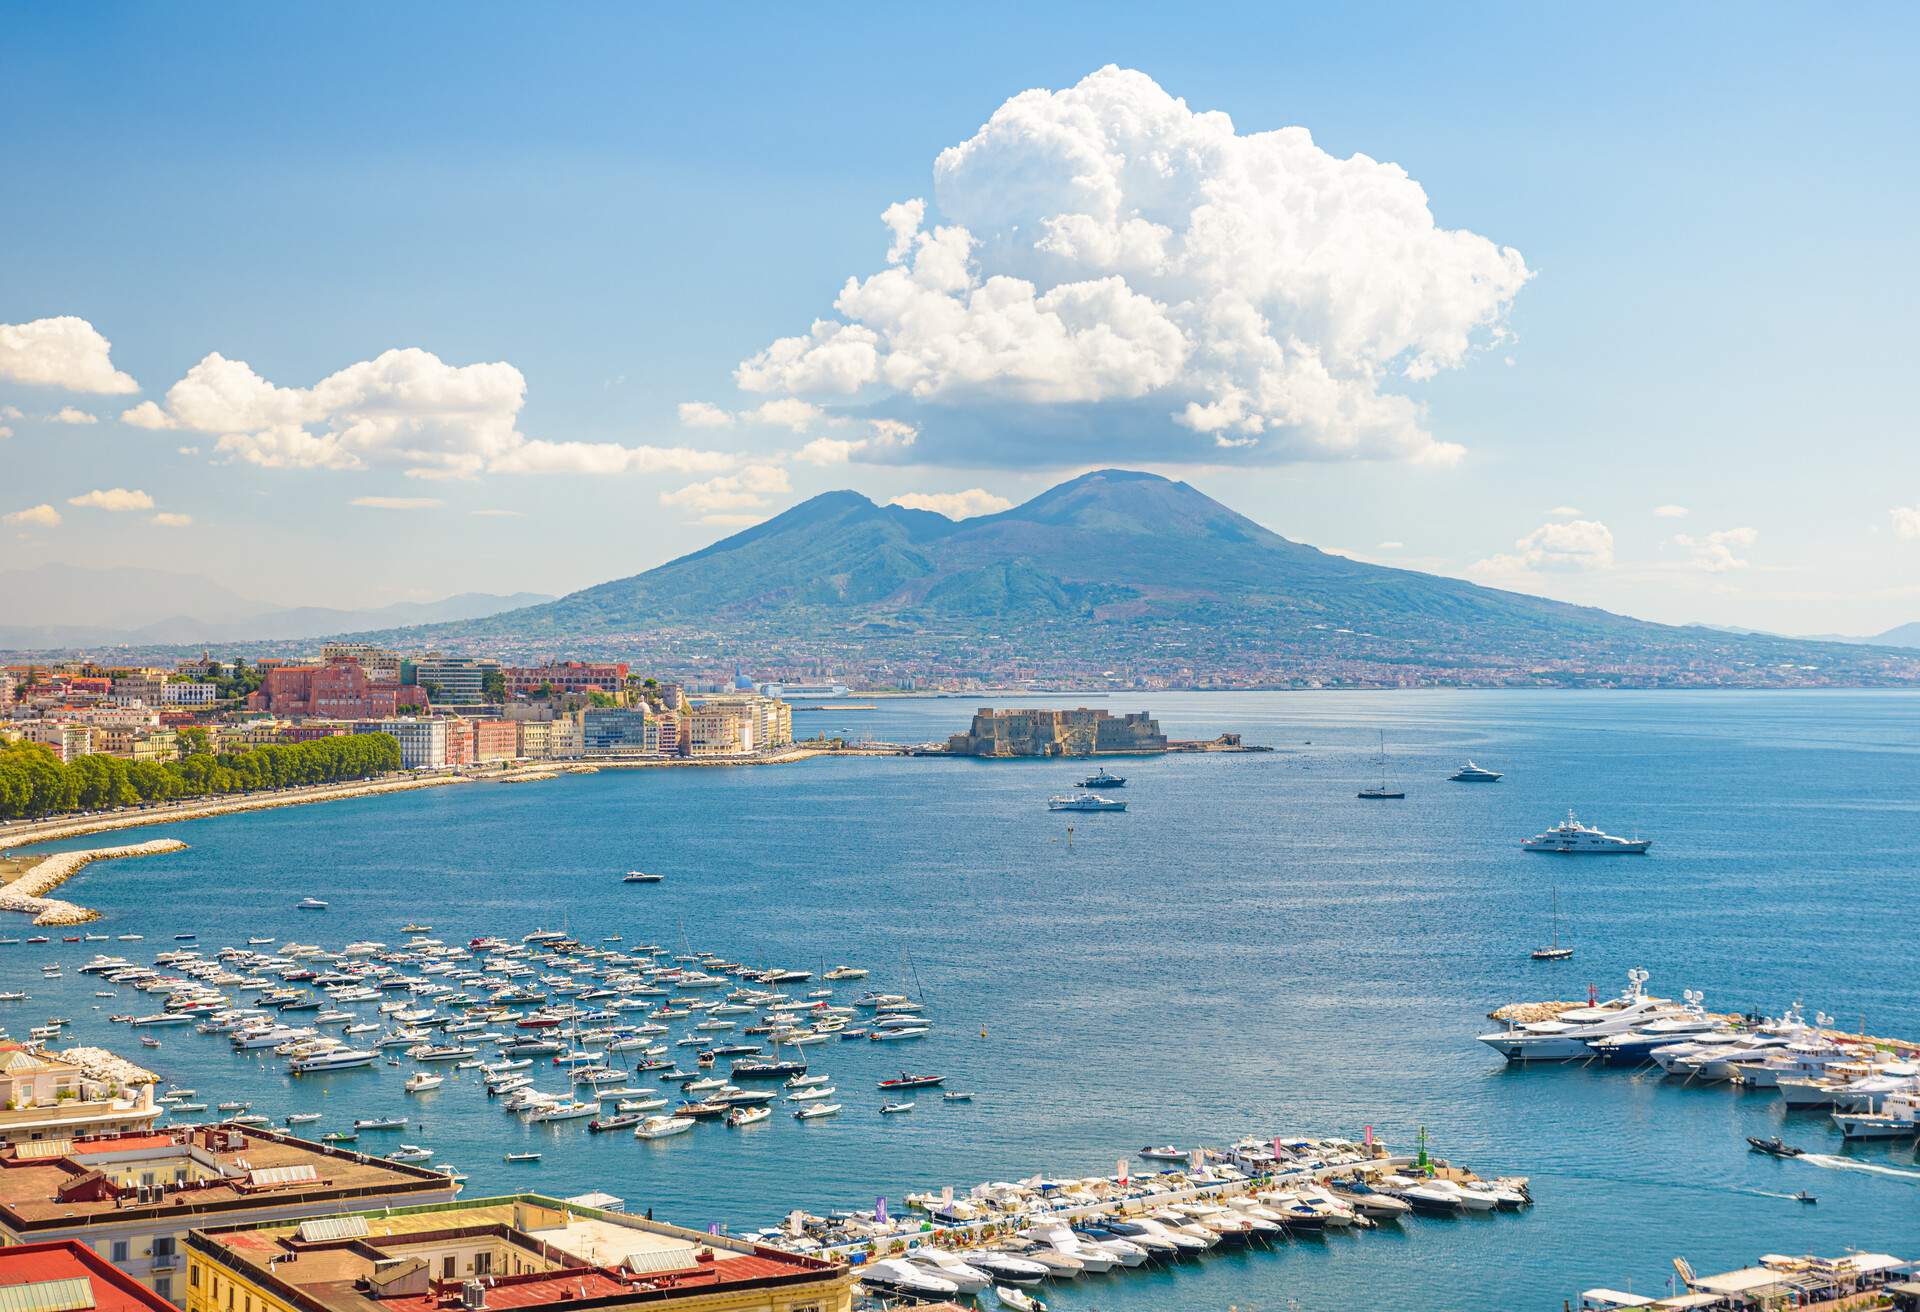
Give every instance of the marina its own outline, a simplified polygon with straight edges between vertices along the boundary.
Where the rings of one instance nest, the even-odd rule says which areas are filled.
[[[1169,732],[1198,739],[1239,727],[1274,753],[1172,755],[1115,766],[1137,806],[1116,825],[1048,814],[1037,802],[1088,777],[1091,763],[847,760],[783,770],[606,771],[514,789],[444,788],[168,825],[188,851],[86,868],[60,894],[102,911],[108,941],[0,945],[0,988],[30,995],[0,1015],[13,1034],[68,1016],[62,1040],[120,1050],[206,1103],[249,1102],[255,1115],[322,1114],[301,1135],[351,1134],[354,1119],[407,1116],[405,1129],[362,1132],[350,1146],[380,1156],[412,1142],[470,1177],[469,1192],[614,1190],[639,1207],[744,1233],[799,1207],[825,1217],[959,1181],[1107,1177],[1120,1150],[1230,1143],[1263,1123],[1411,1143],[1423,1124],[1451,1159],[1530,1179],[1539,1207],[1401,1224],[1418,1242],[1357,1231],[1137,1268],[1124,1278],[1050,1281],[1032,1292],[1056,1311],[1345,1305],[1371,1288],[1420,1286],[1442,1312],[1485,1307],[1490,1272],[1500,1272],[1502,1304],[1553,1307],[1598,1283],[1658,1291],[1678,1233],[1701,1270],[1731,1269],[1761,1253],[1920,1252],[1912,1141],[1844,1141],[1826,1112],[1785,1114],[1776,1095],[1597,1063],[1513,1063],[1473,1039],[1498,1001],[1609,996],[1636,964],[1678,1005],[1691,985],[1714,1013],[1775,1015],[1801,995],[1873,1034],[1920,1035],[1920,1014],[1882,934],[1902,906],[1905,859],[1862,833],[1897,829],[1920,775],[1903,744],[1920,740],[1909,699],[1845,695],[1739,699],[1677,694],[1156,696]],[[452,945],[549,929],[607,951],[682,944],[739,961],[813,972],[813,981],[773,986],[800,1001],[840,965],[871,973],[835,983],[838,1000],[871,990],[925,1001],[930,1033],[898,1042],[845,1039],[879,1014],[790,1054],[829,1079],[840,1115],[797,1122],[781,1075],[772,1117],[735,1131],[716,1118],[649,1141],[574,1120],[527,1124],[487,1096],[477,1067],[412,1059],[403,1040],[367,1067],[294,1078],[284,1056],[176,1026],[131,1028],[107,1017],[160,1012],[163,1001],[78,971],[97,952],[148,964],[191,928],[199,951],[404,943],[418,932]],[[1650,860],[1559,864],[1518,846],[1569,805],[1613,832],[1659,839]],[[336,1003],[321,987],[316,1008],[273,1015],[366,1049],[399,1026],[372,1001]],[[868,715],[879,737],[926,742],[952,724],[952,704],[902,701]],[[1385,720],[1408,799],[1381,810],[1356,802]],[[565,1040],[667,1099],[653,1117],[691,1100],[628,1051]],[[1580,949],[1574,963],[1534,963],[1527,953],[1550,938],[1551,883]],[[666,1020],[667,1063],[702,1079],[693,1014]],[[941,1074],[973,1103],[877,1088],[902,1071]],[[1469,756],[1506,774],[1496,788],[1439,787]],[[520,1057],[543,1093],[571,1089],[552,1053]],[[1824,742],[1814,769],[1782,768],[1780,742]],[[1777,1136],[1807,1152],[1792,1160],[1751,1152],[1744,1139]],[[632,867],[669,872],[651,889],[614,887]],[[436,1031],[431,1038],[494,1063],[490,1045]],[[446,1077],[440,1089],[408,1095],[405,1077],[423,1069]],[[706,1046],[766,1043],[742,1031],[756,1013]],[[1791,807],[1792,824],[1757,825],[1753,814]],[[914,1112],[881,1117],[882,1101],[910,1098]],[[302,895],[328,901],[327,913],[296,913]],[[330,1009],[368,1019],[319,1025]]]

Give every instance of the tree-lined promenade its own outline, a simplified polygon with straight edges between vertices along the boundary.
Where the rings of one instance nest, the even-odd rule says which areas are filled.
[[[183,756],[173,761],[131,761],[101,754],[84,755],[67,764],[42,744],[23,742],[0,745],[0,819],[39,818],[67,813],[362,779],[400,769],[401,755],[397,739],[385,733],[332,736],[289,745],[263,745],[246,751],[216,754],[207,749],[205,731],[186,730],[182,735]]]

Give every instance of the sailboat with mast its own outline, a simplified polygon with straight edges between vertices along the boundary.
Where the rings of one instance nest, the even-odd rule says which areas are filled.
[[[1377,786],[1362,788],[1357,795],[1362,800],[1402,800],[1406,797],[1404,791],[1390,787],[1386,778],[1386,756],[1384,748],[1384,731],[1380,736],[1380,749],[1375,762],[1381,772],[1381,781]]]
[[[1559,961],[1571,959],[1575,953],[1571,945],[1560,945],[1558,941],[1558,909],[1557,884],[1554,884],[1552,895],[1552,933],[1550,944],[1537,947],[1530,954],[1533,960],[1548,961]]]

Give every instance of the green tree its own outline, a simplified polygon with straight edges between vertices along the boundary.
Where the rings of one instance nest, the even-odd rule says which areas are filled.
[[[501,670],[486,670],[482,676],[482,699],[488,702],[502,703],[506,701],[507,696],[505,676]]]
[[[210,732],[203,726],[185,726],[177,731],[176,738],[178,755],[183,760],[192,756],[210,754]]]

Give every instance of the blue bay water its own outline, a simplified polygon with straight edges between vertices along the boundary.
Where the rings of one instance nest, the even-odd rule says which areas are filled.
[[[321,1109],[328,1125],[402,1109],[417,1118],[405,1135],[470,1173],[469,1192],[609,1190],[668,1219],[744,1227],[950,1183],[1104,1171],[1147,1142],[1226,1143],[1247,1133],[1378,1134],[1403,1147],[1425,1126],[1436,1154],[1535,1181],[1533,1210],[1307,1240],[1153,1273],[1095,1277],[1047,1294],[1057,1308],[1340,1309],[1386,1289],[1416,1289],[1429,1309],[1549,1308],[1595,1284],[1664,1291],[1675,1254],[1711,1271],[1773,1252],[1838,1252],[1851,1245],[1920,1258],[1920,1168],[1911,1145],[1844,1149],[1821,1115],[1784,1118],[1773,1096],[1679,1085],[1617,1070],[1509,1069],[1474,1038],[1501,1002],[1617,992],[1631,966],[1646,966],[1659,993],[1703,988],[1709,1007],[1775,1013],[1795,999],[1878,1033],[1920,1038],[1911,950],[1920,814],[1920,697],[1899,694],[1479,693],[1124,695],[1102,704],[1153,711],[1175,737],[1237,731],[1277,752],[1127,760],[1126,815],[1062,817],[1043,806],[1082,772],[1074,763],[855,759],[770,768],[616,771],[527,785],[474,785],[129,831],[185,839],[189,852],[89,867],[62,891],[146,942],[0,948],[0,986],[35,995],[0,1015],[17,1034],[49,1013],[73,1016],[76,1040],[114,1045],[211,1101],[246,1097],[267,1115]],[[924,990],[939,1028],[918,1045],[831,1043],[808,1051],[846,1095],[839,1119],[696,1132],[652,1145],[570,1124],[527,1128],[490,1105],[470,1076],[411,1099],[390,1067],[294,1082],[279,1059],[174,1030],[144,1053],[87,976],[43,984],[37,966],[106,949],[148,956],[191,928],[207,950],[257,933],[336,946],[363,936],[395,943],[416,917],[449,941],[549,926],[810,969],[845,960],[874,969],[868,984]],[[964,727],[972,700],[911,699],[796,716],[796,728],[923,742]],[[1555,859],[1516,846],[1571,807],[1609,830],[1655,837],[1650,858]],[[940,1070],[980,1099],[881,1119],[874,1082],[902,1066]],[[1843,1160],[1832,1167],[1749,1155],[1742,1137],[1771,1132]],[[1555,887],[1574,962],[1532,963]],[[1357,801],[1383,731],[1401,803]],[[1468,755],[1508,776],[1490,787],[1443,782]],[[664,885],[623,886],[617,876],[635,866],[667,873]],[[542,1150],[538,1166],[505,1165],[504,1151]],[[293,911],[304,895],[331,902],[324,916]]]

